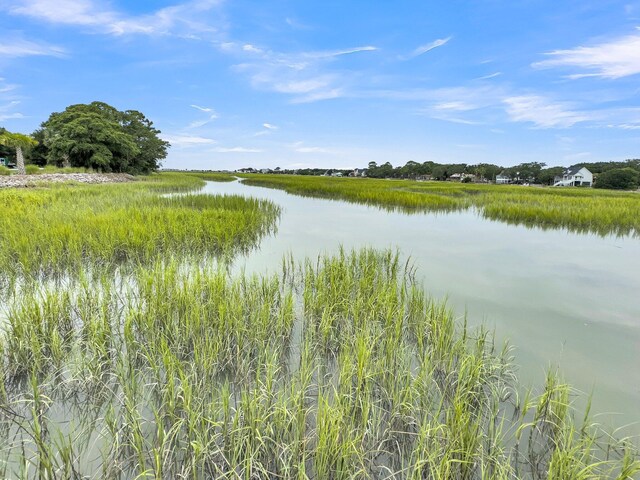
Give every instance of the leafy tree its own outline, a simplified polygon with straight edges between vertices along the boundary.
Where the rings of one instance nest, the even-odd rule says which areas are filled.
[[[538,176],[543,167],[547,166],[545,163],[537,162],[530,162],[528,163],[523,163],[510,168],[506,169],[507,174],[518,183],[523,182],[535,182],[539,181]]]
[[[132,110],[121,112],[104,102],[94,102],[90,104],[81,104],[69,106],[65,111],[52,114],[47,121],[42,124],[42,128],[45,145],[48,149],[47,156],[48,162],[60,165],[68,164],[75,167],[83,167],[108,172],[147,173],[157,170],[161,160],[165,158],[169,144],[158,137],[159,132],[142,113]]]
[[[16,149],[16,162],[18,173],[23,175],[26,174],[24,156],[24,150],[27,150],[37,144],[37,141],[26,135],[18,133],[12,133],[5,130],[0,134],[0,143],[8,147]]]
[[[44,131],[42,129],[38,129],[33,132],[31,136],[38,142],[29,152],[29,161],[33,164],[42,167],[47,164],[47,159],[49,151],[45,143],[44,135]]]
[[[497,165],[484,163],[479,163],[481,164],[469,166],[468,169],[470,172],[474,174],[481,179],[486,180],[494,180],[497,175],[503,171],[503,167]]]
[[[552,185],[556,176],[562,176],[563,172],[565,171],[565,167],[551,167],[547,168],[541,169],[538,175],[537,181],[544,185]]]
[[[625,168],[613,169],[605,171],[598,176],[594,186],[596,188],[610,189],[627,190],[637,189],[640,182],[640,173],[632,168],[628,167]]]

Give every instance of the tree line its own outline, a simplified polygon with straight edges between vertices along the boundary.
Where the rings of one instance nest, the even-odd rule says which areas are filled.
[[[76,167],[92,169],[101,172],[111,172],[137,174],[146,174],[158,170],[167,153],[170,144],[159,137],[160,132],[141,112],[134,110],[121,111],[103,102],[93,102],[89,104],[78,104],[69,106],[62,112],[55,112],[34,132],[30,135],[9,132],[0,127],[0,157],[15,159],[19,169],[24,162],[40,166],[53,165],[60,167]]]
[[[403,166],[394,167],[388,162],[378,166],[375,161],[368,164],[367,176],[375,178],[414,178],[418,176],[428,175],[437,180],[446,180],[454,174],[471,174],[481,179],[494,180],[497,175],[502,174],[514,178],[519,178],[525,181],[551,185],[555,176],[561,175],[567,168],[562,166],[547,167],[545,163],[539,162],[522,163],[511,167],[506,167],[488,163],[472,164],[461,163],[455,164],[441,164],[431,161],[421,163],[410,161]],[[633,159],[620,162],[606,162],[580,163],[594,174],[599,174],[609,170],[616,169],[630,168],[640,173],[640,159]]]

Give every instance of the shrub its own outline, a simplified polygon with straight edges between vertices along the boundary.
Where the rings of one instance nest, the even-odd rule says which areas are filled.
[[[594,186],[596,188],[626,190],[637,189],[640,181],[640,174],[632,168],[622,168],[620,169],[611,169],[600,174]]]
[[[4,176],[9,175],[11,174],[11,170],[5,166],[1,165],[0,166],[0,176]]]
[[[27,165],[25,166],[26,174],[30,175],[37,174],[41,173],[40,172],[40,168],[38,166],[34,165]]]

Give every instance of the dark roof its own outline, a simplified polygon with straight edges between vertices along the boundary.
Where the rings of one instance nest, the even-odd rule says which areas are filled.
[[[575,165],[566,169],[564,173],[566,175],[575,175],[579,170],[583,168],[583,165]]]

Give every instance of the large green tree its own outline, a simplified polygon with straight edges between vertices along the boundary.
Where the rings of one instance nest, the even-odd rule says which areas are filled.
[[[67,164],[76,167],[84,167],[106,172],[148,173],[159,168],[161,159],[165,159],[169,143],[159,138],[160,131],[154,128],[152,122],[139,112],[130,110],[122,112],[103,102],[94,102],[90,104],[71,105],[61,113],[54,113],[42,125],[44,141],[48,150],[48,162],[63,165]]]

